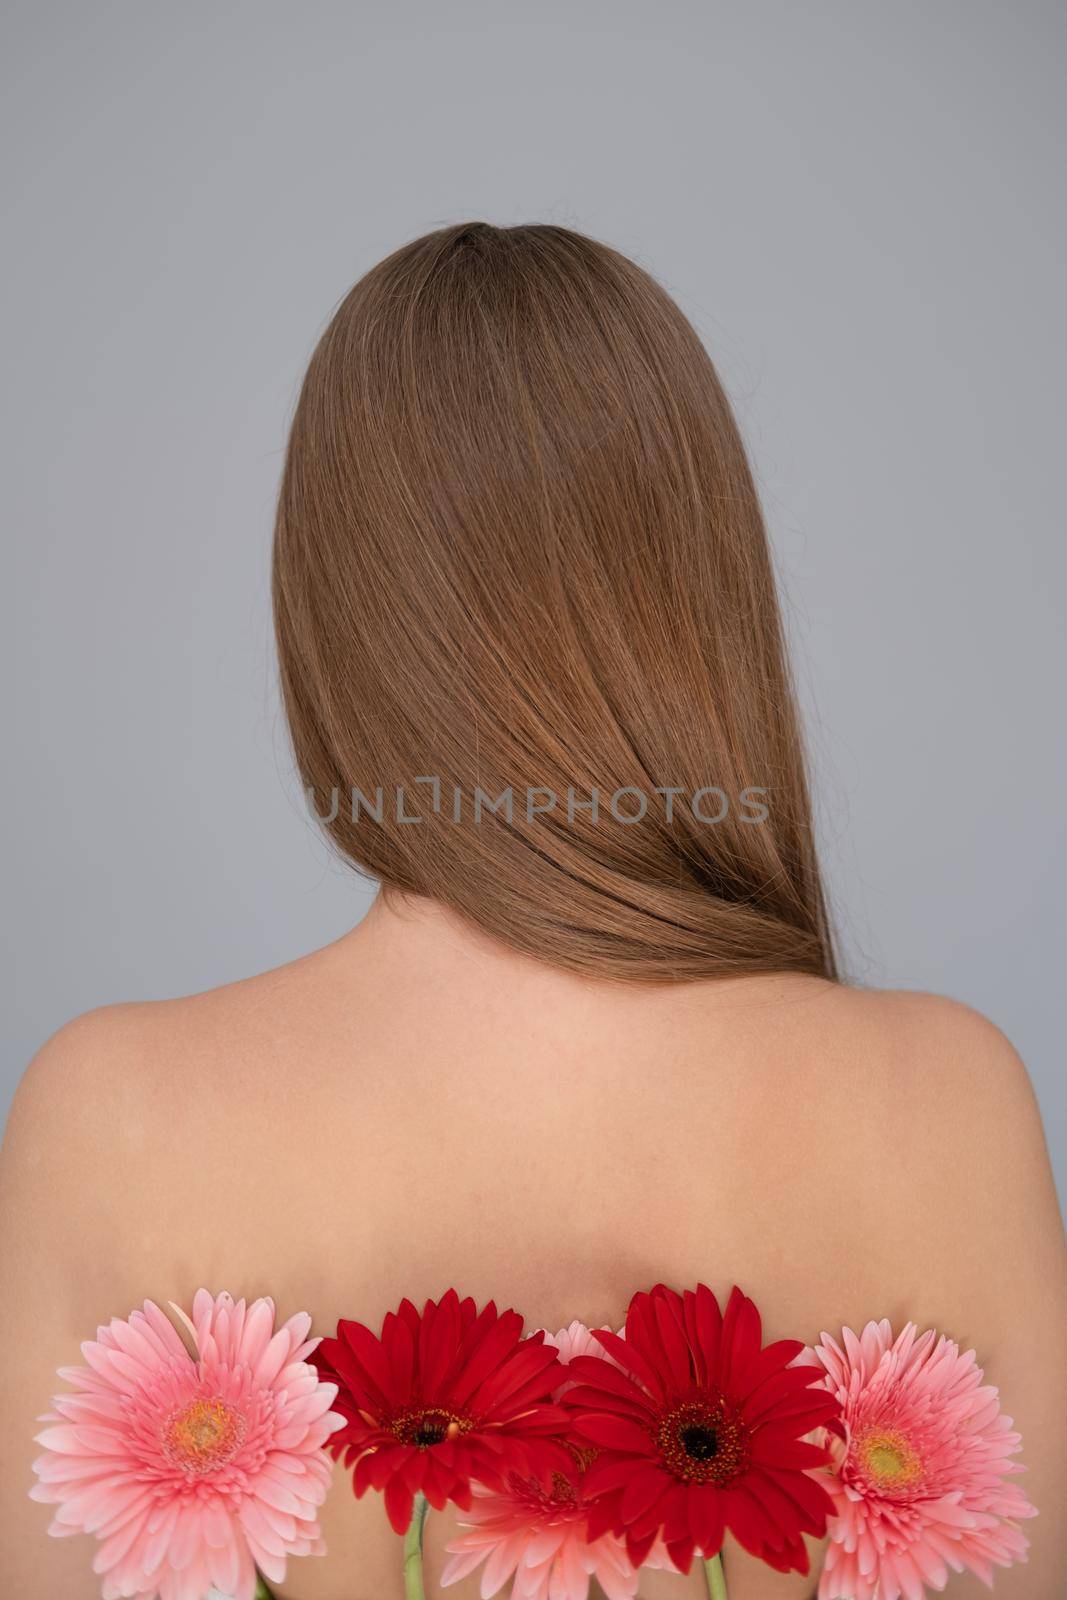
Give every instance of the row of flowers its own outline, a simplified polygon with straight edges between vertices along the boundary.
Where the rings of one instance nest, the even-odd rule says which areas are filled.
[[[726,1534],[777,1571],[809,1571],[806,1540],[828,1537],[819,1600],[913,1600],[965,1569],[991,1582],[993,1569],[1026,1558],[1027,1540],[1017,1523],[1035,1511],[1013,1479],[1020,1440],[970,1351],[909,1323],[896,1338],[887,1320],[808,1348],[794,1339],[765,1344],[754,1303],[734,1287],[724,1310],[706,1285],[680,1293],[659,1285],[632,1297],[623,1329],[525,1330],[521,1316],[449,1292],[419,1309],[406,1298],[377,1335],[358,1321],[340,1321],[334,1338],[310,1339],[311,1319],[300,1313],[276,1328],[273,1302],[197,1292],[190,1315],[173,1306],[190,1342],[152,1301],[81,1345],[86,1366],[59,1369],[70,1390],[53,1398],[31,1496],[57,1507],[49,1532],[95,1534],[103,1600],[255,1600],[284,1579],[288,1557],[324,1553],[317,1518],[332,1476],[331,1455],[351,1471],[355,1496],[376,1490],[399,1537],[407,1600],[423,1596],[422,1529],[427,1509],[456,1505],[462,1515],[441,1582],[447,1587],[479,1569],[485,1600],[510,1584],[512,1600],[586,1600],[594,1576],[609,1600],[635,1600],[642,1566],[688,1573],[699,1559],[712,1597],[726,1596],[720,1551]]]

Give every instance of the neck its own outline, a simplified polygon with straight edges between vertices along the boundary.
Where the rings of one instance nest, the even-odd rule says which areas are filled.
[[[362,973],[411,993],[445,993],[455,1004],[468,1002],[482,1011],[494,1000],[513,1012],[522,1005],[585,1013],[592,1019],[597,1013],[649,1017],[697,1005],[704,1011],[729,1013],[831,988],[825,980],[796,974],[764,974],[661,985],[630,983],[574,973],[515,951],[435,901],[394,891],[380,892],[363,920],[333,947],[344,964],[355,963]]]

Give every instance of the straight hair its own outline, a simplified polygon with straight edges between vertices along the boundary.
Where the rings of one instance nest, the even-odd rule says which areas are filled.
[[[312,355],[292,424],[278,504],[273,563],[273,599],[282,691],[298,769],[324,826],[343,855],[390,891],[431,898],[514,950],[590,977],[664,982],[790,970],[835,978],[833,945],[816,853],[805,761],[763,519],[740,435],[712,362],[680,309],[647,272],[607,246],[555,225],[500,228],[477,222],[443,228],[405,245],[360,278],[339,307]]]

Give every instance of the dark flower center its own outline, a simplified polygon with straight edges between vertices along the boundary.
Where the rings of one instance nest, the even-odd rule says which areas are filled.
[[[747,1465],[746,1432],[736,1412],[720,1396],[709,1395],[678,1403],[662,1414],[656,1428],[656,1442],[662,1462],[678,1479],[695,1484],[712,1483],[722,1485],[730,1482],[740,1475]]]
[[[718,1453],[718,1439],[714,1430],[704,1427],[696,1426],[683,1429],[681,1433],[681,1441],[687,1455],[696,1460],[709,1460]]]
[[[471,1420],[441,1408],[430,1407],[406,1411],[395,1416],[390,1423],[391,1430],[401,1443],[420,1449],[431,1448],[449,1438],[454,1438],[467,1431],[472,1425]]]
[[[447,1435],[447,1423],[444,1418],[428,1416],[416,1427],[412,1442],[419,1446],[429,1446],[441,1442]]]

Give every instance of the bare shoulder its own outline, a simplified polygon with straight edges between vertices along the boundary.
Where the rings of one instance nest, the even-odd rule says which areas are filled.
[[[835,1105],[854,1131],[857,1121],[870,1125],[873,1134],[890,1142],[906,1136],[915,1159],[927,1148],[943,1151],[945,1138],[961,1144],[994,1142],[1003,1154],[1043,1140],[1040,1116],[1026,1067],[1008,1037],[986,1016],[962,1002],[930,993],[819,985],[803,1004],[791,1006],[788,1013],[789,1039],[811,1090],[824,1110]]]
[[[804,979],[797,992],[799,1002],[790,1007],[790,1018],[813,1039],[822,1038],[827,1048],[827,1062],[834,1063],[845,1054],[871,1067],[880,1064],[892,1072],[906,1071],[910,1062],[918,1079],[936,1065],[949,1070],[968,1061],[993,1074],[1015,1078],[1025,1088],[1026,1072],[1006,1035],[983,1013],[958,1000],[927,992],[859,987]]]
[[[241,1087],[251,1066],[266,1059],[281,1044],[279,1018],[286,1017],[293,1028],[302,1027],[314,1017],[309,978],[322,951],[311,956],[244,980],[176,999],[108,1005],[88,1012],[63,1025],[45,1042],[29,1064],[15,1092],[5,1145],[19,1145],[42,1121],[56,1137],[73,1137],[89,1146],[101,1135],[108,1149],[125,1136],[140,1143],[154,1114],[169,1118],[176,1100],[192,1101],[216,1090],[220,1096]]]
[[[142,1148],[153,1137],[155,1117],[173,1092],[182,1042],[195,1022],[196,1007],[185,1001],[112,1004],[81,1015],[63,1026],[44,1043],[26,1069],[16,1090],[5,1132],[0,1178],[9,1194],[11,1185],[46,1169],[56,1193],[77,1187],[86,1201],[112,1187],[107,1178],[127,1151]],[[102,1177],[103,1190],[86,1191],[87,1179]]]
[[[25,1184],[33,1184],[36,1175],[46,1176],[50,1192],[58,1197],[84,1184],[99,1162],[109,1162],[124,1134],[143,1135],[143,1112],[138,1103],[147,1078],[143,1066],[152,1059],[148,1044],[154,1007],[143,1005],[113,1005],[89,1012],[64,1025],[44,1043],[25,1071],[16,1090],[5,1132],[0,1176],[6,1208]]]
[[[7,1122],[0,1161],[0,1250],[5,1270],[17,1280],[24,1271],[48,1273],[67,1284],[66,1299],[88,1309],[124,1254],[136,1245],[141,1229],[130,1225],[139,1209],[129,1204],[141,1183],[147,1150],[159,1147],[159,1123],[167,1078],[165,1042],[171,1030],[157,1005],[113,1005],[82,1015],[59,1029],[37,1052],[18,1085]]]
[[[160,1010],[169,1007],[169,1002],[111,1004],[85,1013],[64,1024],[43,1043],[27,1067],[17,1087],[8,1124],[9,1133],[20,1134],[28,1120],[61,1113],[65,1103],[81,1102],[81,1110],[91,1117],[94,1107],[80,1099],[91,1085],[96,1088],[100,1099],[124,1077],[126,1064],[137,1059],[150,1033],[156,1032]]]
[[[70,1284],[68,1295],[91,1321],[100,1307],[144,1298],[167,1263],[208,1245],[209,1219],[230,1205],[231,1234],[247,1242],[253,1215],[269,1228],[271,1201],[257,1180],[264,1141],[292,1123],[291,1110],[301,1091],[296,1073],[277,1069],[296,1030],[312,1026],[313,1007],[298,963],[255,978],[182,999],[107,1006],[80,1016],[57,1031],[30,1062],[15,1093],[0,1157],[0,1250],[6,1261],[27,1250]],[[294,1126],[285,1148],[299,1155],[300,1131]]]
[[[943,1166],[947,1156],[958,1164],[961,1179],[972,1172],[990,1200],[1006,1199],[1010,1190],[1021,1188],[1055,1209],[1055,1199],[1040,1113],[1026,1065],[1008,1038],[996,1024],[970,1006],[935,995],[900,991],[874,997],[870,1008],[884,1018],[888,1036],[885,1091],[891,1092],[911,1125],[909,1131],[921,1151]],[[970,1194],[968,1204],[981,1204],[979,1194]]]
[[[931,993],[840,988],[796,1012],[794,1023],[809,1096],[835,1156],[835,1169],[848,1184],[851,1216],[890,1252],[897,1248],[920,1266],[925,1259],[943,1282],[974,1265],[959,1239],[980,1236],[985,1251],[1007,1248],[1016,1233],[1040,1225],[1046,1264],[1063,1263],[1063,1234],[1040,1113],[1025,1063],[1001,1029],[972,1007]]]
[[[1012,1044],[998,1026],[979,1011],[957,1000],[927,992],[838,987],[841,1022],[871,1036],[872,1048],[897,1073],[910,1071],[918,1087],[951,1086],[960,1072],[975,1086],[1004,1089],[1024,1102],[1032,1102],[1027,1072]]]

